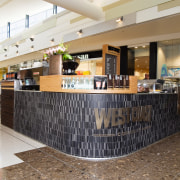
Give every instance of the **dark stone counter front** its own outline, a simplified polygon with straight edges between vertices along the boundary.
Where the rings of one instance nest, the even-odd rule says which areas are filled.
[[[180,118],[177,114],[177,94],[87,94],[65,93],[39,92],[15,91],[15,98],[14,129],[21,133],[68,154],[82,157],[95,158],[106,158],[122,156],[131,153],[157,141],[178,131]]]

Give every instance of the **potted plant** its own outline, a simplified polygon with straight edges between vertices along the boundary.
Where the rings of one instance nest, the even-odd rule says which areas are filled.
[[[68,52],[68,50],[67,52],[68,46],[64,46],[64,45],[65,44],[61,43],[55,48],[50,48],[46,51],[44,55],[44,59],[50,58],[49,59],[49,75],[53,75],[58,74],[63,75],[61,74],[70,75],[75,74],[75,70],[78,66],[80,64],[76,62]]]

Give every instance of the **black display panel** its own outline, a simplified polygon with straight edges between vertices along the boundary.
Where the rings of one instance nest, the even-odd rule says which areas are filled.
[[[117,56],[110,54],[106,54],[105,57],[105,74],[116,74],[117,59]]]

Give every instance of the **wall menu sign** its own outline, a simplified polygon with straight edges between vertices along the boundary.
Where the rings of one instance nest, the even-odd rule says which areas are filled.
[[[103,44],[103,64],[102,73],[103,75],[110,74],[120,74],[120,48],[118,47],[116,47],[105,44],[104,46]]]
[[[105,74],[116,74],[117,60],[117,56],[110,54],[105,54]]]

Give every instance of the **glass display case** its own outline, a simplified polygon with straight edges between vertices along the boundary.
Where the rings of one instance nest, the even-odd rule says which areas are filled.
[[[178,93],[179,91],[178,90],[180,86],[180,77],[170,77],[166,76],[168,77],[163,77],[164,82],[163,85],[163,90],[167,92],[168,93]]]
[[[162,84],[155,82],[157,83],[150,84],[149,88],[149,92],[152,93],[161,93],[162,89]]]

